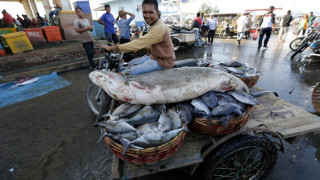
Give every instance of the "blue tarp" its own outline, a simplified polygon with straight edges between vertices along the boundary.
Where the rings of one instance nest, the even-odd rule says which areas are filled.
[[[23,101],[31,99],[35,97],[43,95],[60,88],[65,87],[70,85],[71,83],[59,76],[58,76],[56,72],[54,72],[48,75],[38,76],[39,80],[35,82],[21,86],[10,88],[11,86],[15,85],[15,82],[6,83],[4,84],[0,84],[0,108]]]

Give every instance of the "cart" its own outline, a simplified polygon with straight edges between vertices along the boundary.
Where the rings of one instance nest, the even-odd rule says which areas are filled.
[[[255,180],[267,174],[271,171],[277,160],[278,151],[284,152],[283,139],[288,141],[304,134],[320,131],[320,117],[307,112],[279,98],[272,94],[267,94],[257,98],[261,105],[256,105],[246,126],[231,134],[224,136],[215,137],[192,132],[187,134],[183,144],[179,150],[173,155],[167,159],[152,165],[136,165],[123,161],[114,155],[112,165],[112,179],[131,179],[175,169],[181,168],[191,175],[197,174],[203,179],[215,179],[215,176],[222,176],[221,171],[231,170],[239,179],[248,179],[249,173],[256,173]]]

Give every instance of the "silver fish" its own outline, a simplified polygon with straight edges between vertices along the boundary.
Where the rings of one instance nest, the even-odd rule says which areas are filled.
[[[159,125],[158,123],[158,129],[163,132],[166,132],[172,130],[173,124],[173,122],[171,118],[167,113],[168,112],[163,112],[165,111],[161,112],[160,117],[158,121]]]
[[[278,97],[278,93],[277,93],[273,91],[261,91],[259,92],[255,92],[251,93],[251,96],[256,97],[258,97],[269,93],[273,93],[274,95]]]
[[[145,104],[145,105],[174,103],[192,99],[200,96],[209,91],[223,92],[235,89],[249,93],[249,89],[240,79],[235,77],[235,76],[220,70],[214,68],[198,67],[185,67],[183,68],[175,68],[138,75],[132,76],[126,76],[110,71],[105,72],[99,71],[94,71],[89,74],[91,81],[99,86],[109,94],[112,98],[133,104]]]
[[[224,93],[216,93],[218,101],[218,105],[223,104],[234,103],[238,102],[234,97],[228,94]]]
[[[144,134],[150,132],[159,130],[158,129],[158,122],[150,122],[152,123],[148,123],[140,125],[136,127],[138,136],[140,136]]]
[[[235,104],[230,103],[228,104],[223,104],[219,105],[211,111],[211,115],[214,116],[223,116],[231,114],[231,113],[235,113],[239,115],[243,116],[242,112],[240,111],[242,110],[241,107]]]
[[[196,99],[192,99],[191,103],[195,108],[195,112],[198,116],[202,118],[202,117],[206,118],[210,118],[210,111],[206,104],[203,102],[201,98],[194,98]]]
[[[119,134],[136,131],[136,129],[134,127],[127,123],[122,121],[107,121],[106,120],[98,122],[98,125],[100,125],[106,128],[107,132],[114,134]]]
[[[18,83],[10,87],[9,89],[14,88],[20,86],[21,86],[35,82],[39,80],[39,78],[37,77],[35,78],[34,78],[24,81],[20,83]]]
[[[134,105],[128,108],[123,112],[120,114],[114,116],[118,116],[120,118],[129,116],[135,113],[140,110],[143,106],[144,105]],[[112,115],[114,115],[113,113]]]
[[[125,104],[122,104],[118,107],[112,112],[112,115],[117,116],[124,113],[125,112],[131,107],[134,105],[127,103],[123,103]]]
[[[182,123],[179,117],[179,116],[174,110],[170,109],[169,109],[167,113],[170,118],[172,121],[172,127],[173,131],[175,129],[181,128]]]
[[[107,134],[103,129],[101,126],[100,129],[101,134],[97,142],[98,143],[100,143]]]
[[[217,103],[217,99],[216,95],[214,91],[210,91],[201,96],[201,98],[206,105],[210,108],[212,109],[218,105]]]
[[[254,105],[258,105],[259,103],[255,98],[248,94],[244,93],[243,92],[234,90],[235,91],[229,91],[226,93],[232,96],[240,102],[247,104]]]
[[[143,124],[145,123],[157,121],[160,115],[160,113],[152,108],[151,106],[146,106],[140,110],[130,118],[129,119],[128,123],[134,125]]]
[[[177,104],[176,106],[178,113],[177,113],[179,116],[181,121],[187,124],[189,124],[192,120],[192,107],[188,104]]]

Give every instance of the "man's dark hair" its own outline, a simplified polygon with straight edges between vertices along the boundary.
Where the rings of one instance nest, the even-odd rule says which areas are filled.
[[[200,17],[200,12],[198,12],[197,15],[197,17]]]
[[[110,8],[110,6],[111,5],[107,4],[104,6],[106,10],[106,8]]]
[[[145,4],[153,4],[155,8],[156,11],[158,11],[158,4],[157,0],[143,0],[142,5],[143,6]]]
[[[83,12],[82,8],[81,7],[77,7],[76,9],[75,7],[75,10],[79,9]]]
[[[310,12],[310,14],[313,14],[313,12]]]
[[[291,10],[288,10],[287,13],[287,15],[290,15],[291,14]]]

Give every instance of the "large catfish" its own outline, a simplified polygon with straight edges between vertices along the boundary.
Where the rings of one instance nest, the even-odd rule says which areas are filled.
[[[90,79],[95,84],[103,88],[112,98],[133,104],[143,104],[147,105],[156,104],[163,104],[179,102],[192,99],[200,96],[209,91],[222,92],[236,89],[244,92],[249,93],[248,87],[238,78],[232,75],[217,69],[201,67],[186,67],[182,68],[175,68],[138,75],[132,76],[128,76],[109,71],[94,71],[89,74]]]

